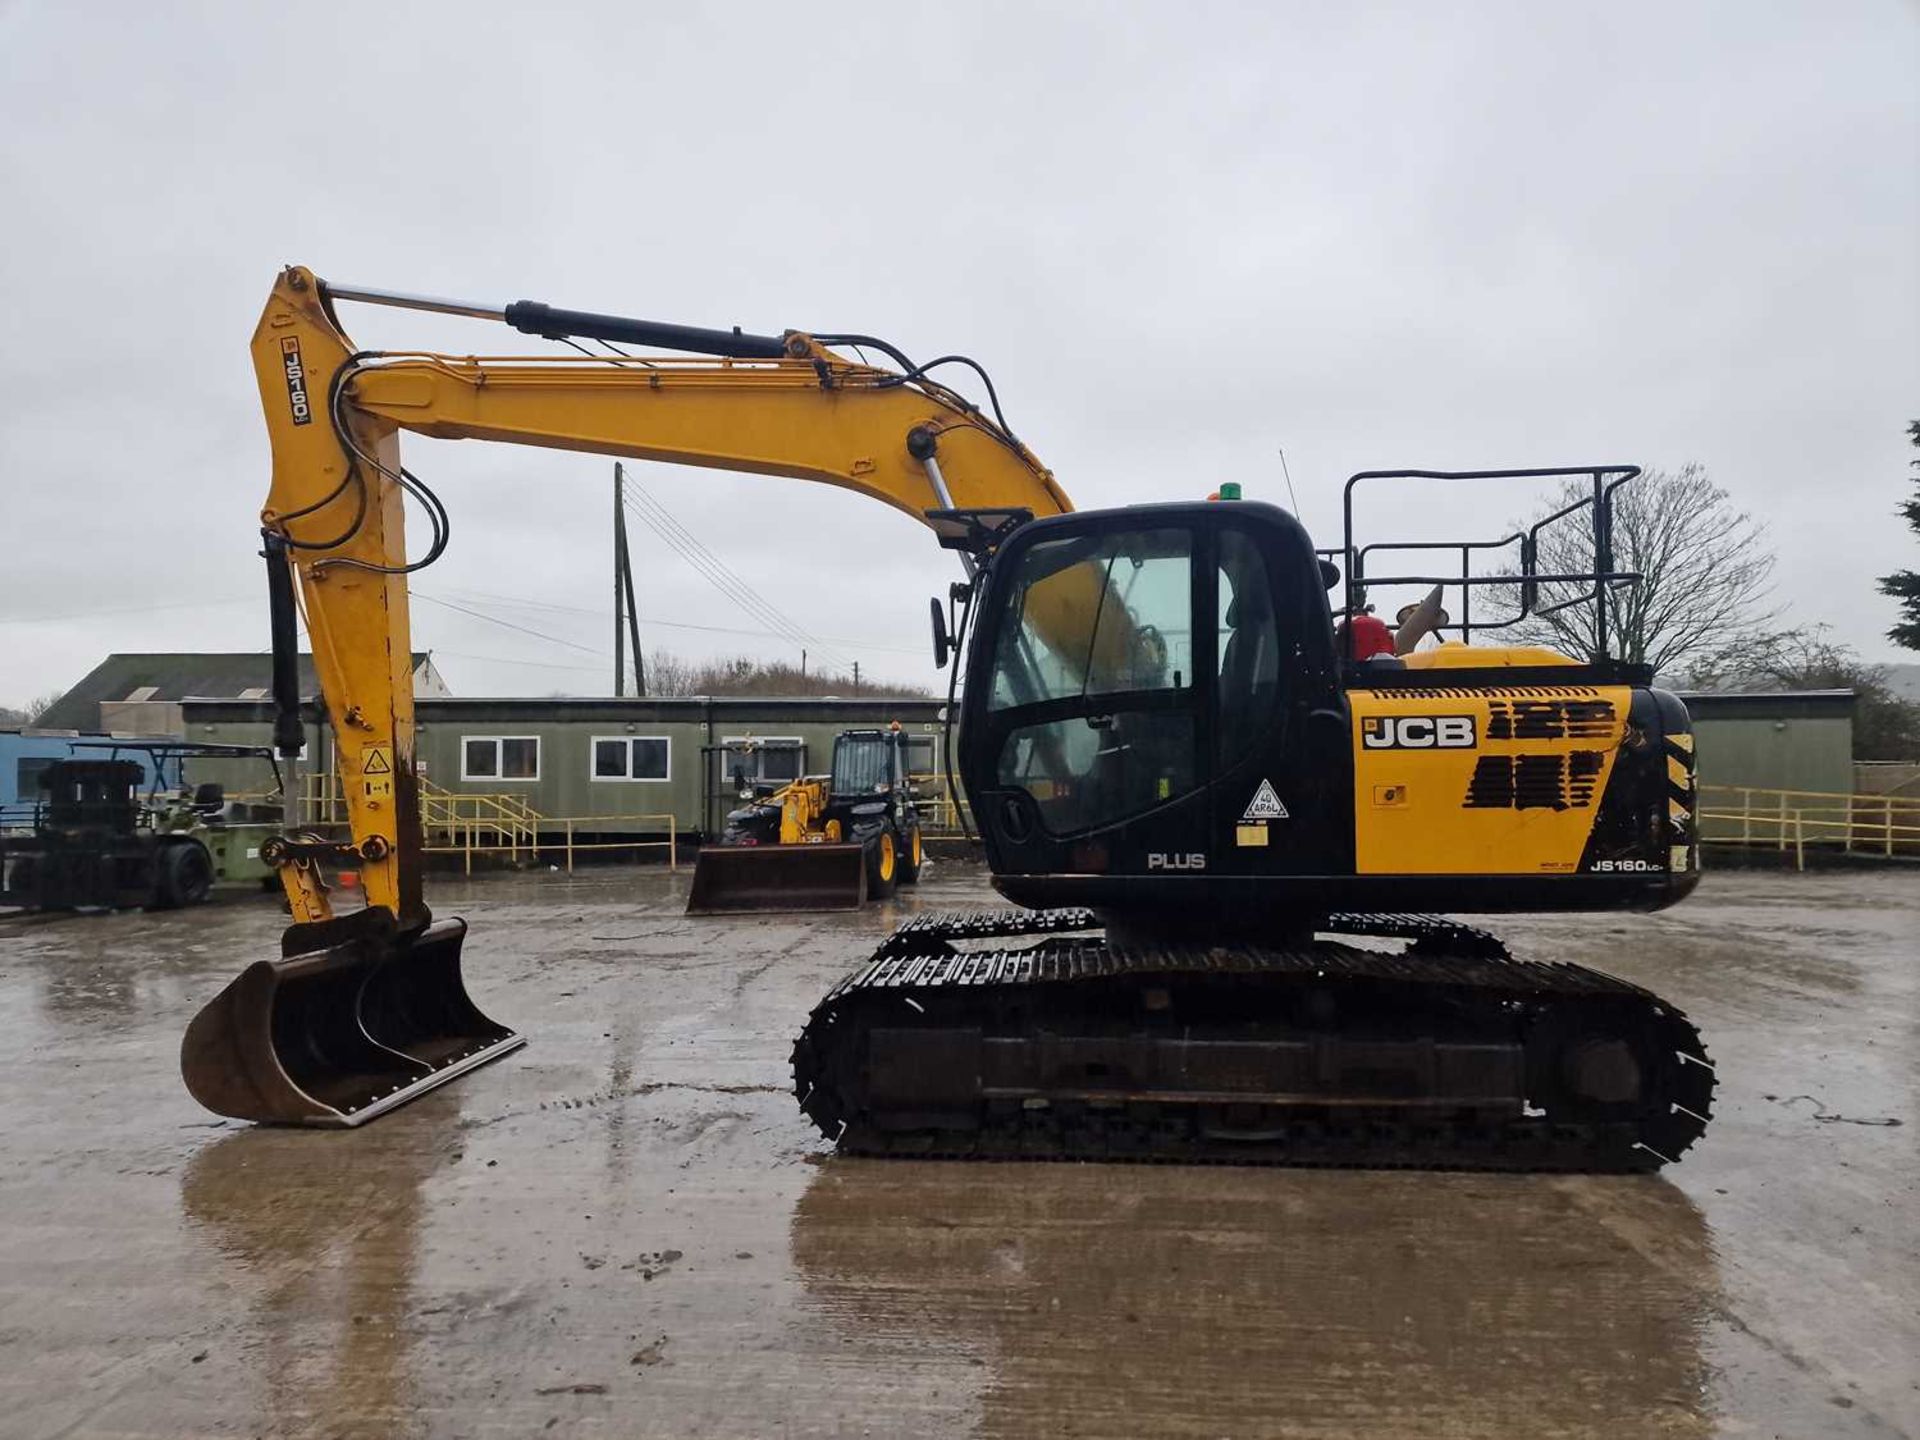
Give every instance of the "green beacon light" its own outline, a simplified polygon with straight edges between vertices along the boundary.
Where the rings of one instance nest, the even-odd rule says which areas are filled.
[[[1218,498],[1222,501],[1238,501],[1243,499],[1241,483],[1229,481],[1221,484],[1218,491]]]

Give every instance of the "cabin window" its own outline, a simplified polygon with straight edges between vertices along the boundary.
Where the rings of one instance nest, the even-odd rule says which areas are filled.
[[[666,737],[640,736],[594,737],[591,743],[591,779],[598,782],[665,781],[670,778],[670,740]]]
[[[533,736],[467,736],[462,738],[462,780],[537,781],[540,777],[540,739]]]
[[[767,781],[783,783],[800,778],[805,772],[805,745],[799,737],[779,736],[728,736],[723,738],[723,778],[728,784]]]
[[[919,779],[933,777],[937,772],[936,739],[931,734],[903,737],[904,755],[908,777]]]

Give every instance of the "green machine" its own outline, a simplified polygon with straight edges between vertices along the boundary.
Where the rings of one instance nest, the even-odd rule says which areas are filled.
[[[39,910],[135,908],[168,909],[200,903],[216,888],[273,886],[276,872],[261,856],[263,843],[284,829],[284,783],[270,747],[164,741],[72,741],[72,751],[108,752],[53,761],[39,773],[37,797],[23,823],[0,836],[0,905]],[[264,760],[273,777],[273,789],[259,800],[229,799],[222,784],[185,785],[183,762],[195,758]],[[123,756],[129,751],[150,757],[147,768]],[[167,788],[159,777],[172,773],[182,782]]]

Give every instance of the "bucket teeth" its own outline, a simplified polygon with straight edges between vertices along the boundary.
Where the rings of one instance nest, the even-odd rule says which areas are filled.
[[[481,1013],[465,989],[459,963],[466,925],[458,919],[435,923],[414,934],[398,932],[384,910],[367,910],[325,926],[292,926],[285,945],[287,958],[252,963],[194,1018],[182,1043],[182,1075],[193,1097],[215,1113],[259,1122],[348,1127],[363,1123],[524,1044],[524,1037]]]

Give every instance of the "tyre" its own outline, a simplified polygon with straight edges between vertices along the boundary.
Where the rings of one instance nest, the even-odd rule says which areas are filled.
[[[866,849],[867,891],[868,899],[884,899],[892,896],[898,883],[900,850],[894,831],[890,825],[882,828],[868,841]]]
[[[41,908],[44,898],[40,892],[41,885],[40,866],[37,857],[30,855],[22,855],[13,859],[7,878],[8,888],[13,894],[8,903],[29,908]]]
[[[157,874],[153,909],[173,909],[203,903],[207,898],[212,885],[213,873],[211,860],[206,850],[197,843],[183,842],[162,847],[157,860]]]
[[[913,885],[917,883],[924,859],[921,829],[916,819],[911,822],[902,843],[897,868],[897,883],[901,885]]]

